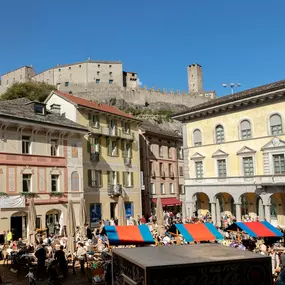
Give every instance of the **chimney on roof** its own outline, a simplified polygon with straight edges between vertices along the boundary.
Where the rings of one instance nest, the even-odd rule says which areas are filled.
[[[57,104],[52,104],[50,107],[50,111],[52,111],[52,112],[60,115],[61,113],[61,105]]]

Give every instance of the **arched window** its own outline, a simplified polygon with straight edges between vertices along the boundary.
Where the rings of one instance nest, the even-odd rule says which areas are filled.
[[[249,121],[247,120],[243,120],[240,125],[241,134],[241,138],[243,139],[247,139],[251,138],[252,133],[251,130],[251,125]]]
[[[216,143],[220,143],[224,142],[224,130],[223,126],[219,125],[218,125],[215,130],[216,138]]]
[[[202,138],[201,131],[199,129],[195,129],[197,130],[194,130],[193,135],[194,146],[201,146],[202,144]]]
[[[79,191],[79,176],[77,172],[72,172],[71,177],[71,191]]]
[[[270,117],[270,129],[271,135],[277,135],[282,134],[282,120],[280,115],[276,114],[275,114]]]

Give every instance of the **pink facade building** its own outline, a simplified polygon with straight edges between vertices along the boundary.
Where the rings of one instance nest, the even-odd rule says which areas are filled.
[[[184,181],[183,166],[182,143],[182,137],[175,133],[170,131],[164,131],[156,125],[149,122],[144,122],[140,127],[140,145],[141,167],[143,179],[142,201],[143,207],[143,213],[147,216],[154,212],[157,199],[159,197],[161,198],[164,209],[176,212],[181,212],[184,198]]]

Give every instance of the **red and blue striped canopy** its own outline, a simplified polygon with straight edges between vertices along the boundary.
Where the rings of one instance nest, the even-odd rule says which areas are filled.
[[[213,224],[209,223],[202,223],[200,224],[175,224],[175,226],[179,232],[187,242],[202,241],[209,241],[220,240],[224,238],[222,234],[217,230]]]
[[[272,225],[268,222],[266,221],[262,221],[260,222],[236,222],[234,223],[225,230],[229,231],[231,230],[235,231],[239,230],[243,231],[249,235],[249,236],[258,238],[263,237],[282,237],[283,233],[278,230]]]
[[[150,244],[154,244],[155,242],[149,229],[147,225],[140,225],[136,226],[104,226],[110,245],[129,245]]]

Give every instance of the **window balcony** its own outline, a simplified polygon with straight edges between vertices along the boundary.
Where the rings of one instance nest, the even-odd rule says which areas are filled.
[[[175,176],[173,171],[171,171],[169,175],[170,177],[170,178],[174,179]]]
[[[122,195],[122,185],[118,184],[114,185],[109,185],[108,188],[108,195],[111,197],[118,196]]]
[[[134,132],[126,132],[122,131],[121,136],[122,139],[131,140],[131,141],[135,140],[135,137]]]
[[[165,178],[165,171],[162,171],[160,174],[161,177],[164,178]]]
[[[151,177],[154,178],[156,178],[156,174],[155,171],[152,171],[151,173]]]
[[[95,153],[91,153],[90,156],[90,160],[93,162],[99,162],[100,158],[100,153],[98,152],[93,152]]]
[[[124,163],[126,166],[130,166],[131,164],[131,157],[124,157]]]

